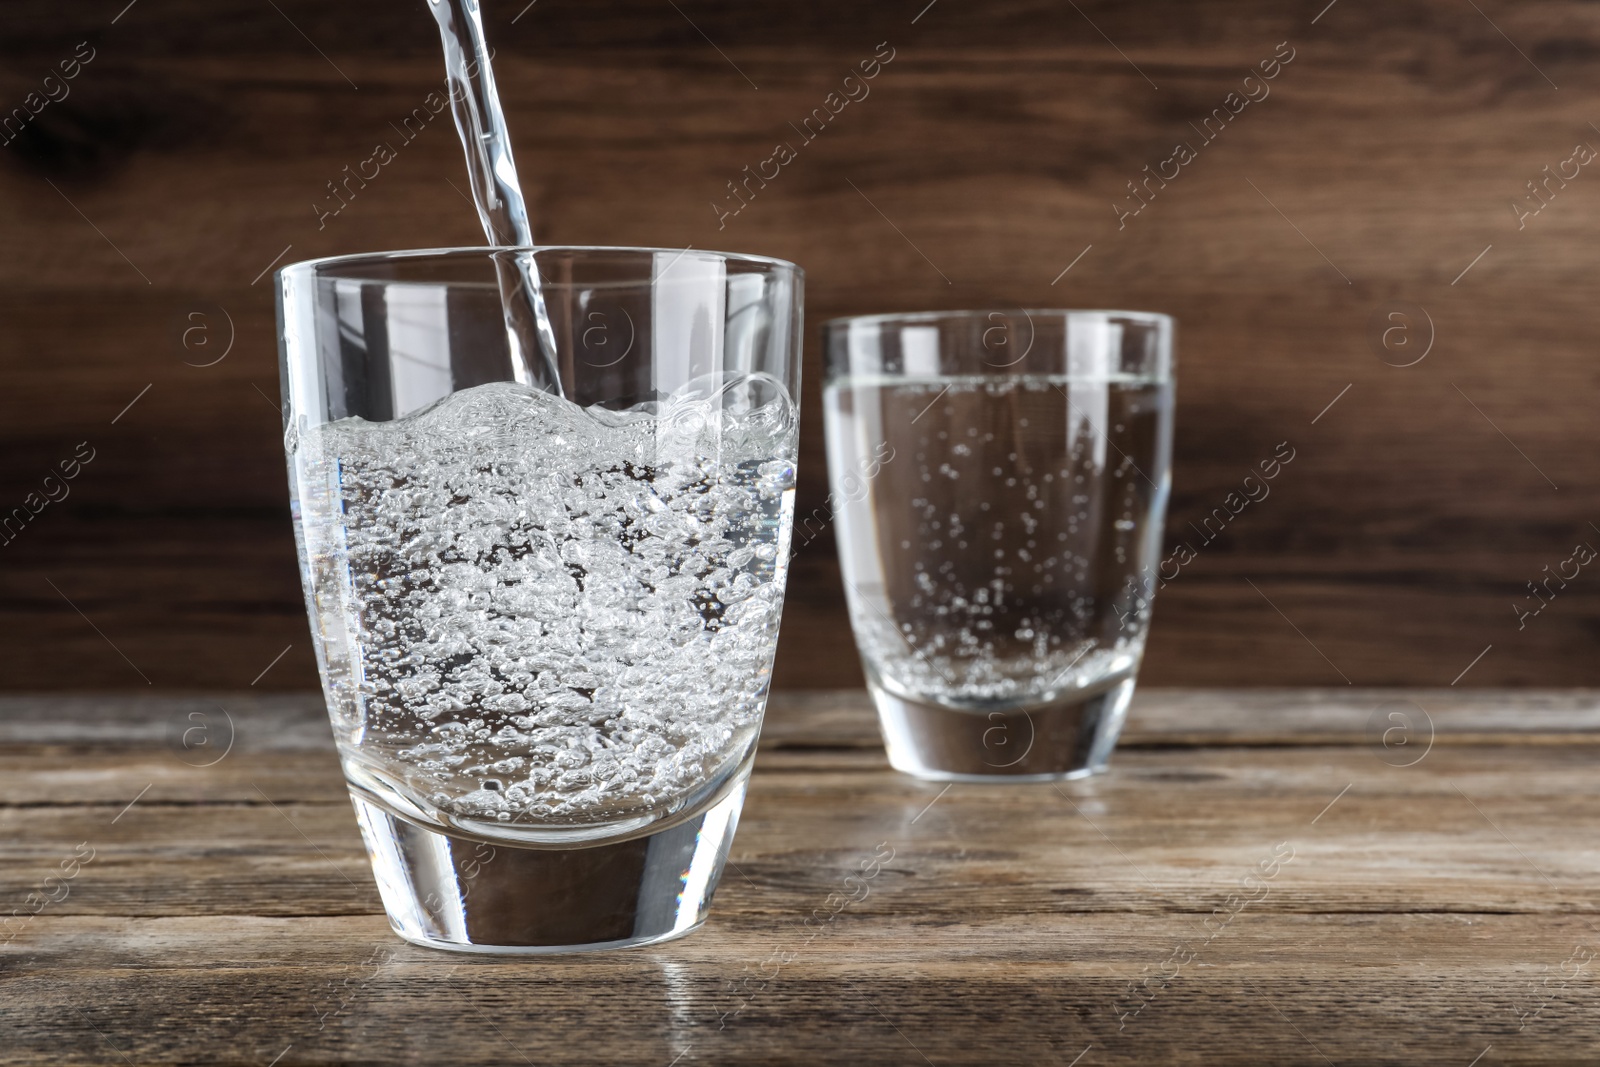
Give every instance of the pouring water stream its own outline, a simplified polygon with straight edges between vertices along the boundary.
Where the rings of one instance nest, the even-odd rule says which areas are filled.
[[[528,247],[535,241],[519,182],[506,123],[494,78],[478,0],[426,0],[441,32],[453,116],[464,147],[474,203],[490,245]],[[515,378],[521,384],[538,385],[532,368],[542,363],[550,391],[565,395],[556,356],[557,347],[540,286],[539,271],[531,256],[496,256],[497,267]]]

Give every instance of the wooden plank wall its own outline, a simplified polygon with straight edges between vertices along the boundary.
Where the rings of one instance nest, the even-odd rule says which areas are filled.
[[[1580,142],[1600,147],[1600,8],[1576,1],[1125,0],[769,4],[487,0],[489,28],[531,203],[546,242],[717,247],[790,257],[808,268],[810,321],[875,310],[977,306],[1122,306],[1170,311],[1182,321],[1175,491],[1168,543],[1197,551],[1159,597],[1145,678],[1158,684],[1411,684],[1460,685],[1594,685],[1600,578],[1591,566],[1538,602],[1526,585],[1565,568],[1579,541],[1598,545],[1594,267],[1600,179],[1573,157]],[[0,685],[12,689],[246,686],[287,647],[259,687],[306,688],[316,681],[293,554],[280,449],[269,264],[349,251],[478,243],[455,132],[442,115],[320,229],[314,205],[442,80],[435,37],[421,2],[9,0],[0,16],[0,103],[9,110],[45,88],[57,95],[0,154],[0,512],[7,512],[85,448],[76,479],[0,552]],[[840,686],[859,680],[827,534],[797,557],[777,674],[781,686]],[[875,80],[739,215],[718,220],[728,181],[759,161],[884,41],[894,55]],[[1209,544],[1191,528],[1285,440],[1297,458]],[[807,352],[801,514],[825,505],[816,345]],[[1277,55],[1282,65],[1211,144],[1191,126],[1244,90],[1252,67]],[[1126,185],[1182,142],[1197,154],[1134,216]],[[1411,332],[1377,340],[1395,304],[1411,305]],[[43,78],[92,53],[69,83]]]

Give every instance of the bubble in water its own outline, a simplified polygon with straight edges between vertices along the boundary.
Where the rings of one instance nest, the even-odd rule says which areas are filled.
[[[865,659],[887,688],[955,706],[974,708],[1052,699],[1126,675],[1137,664],[1146,632],[1155,565],[1151,539],[1138,535],[1159,520],[1167,460],[1157,428],[1171,392],[1167,383],[1080,381],[1042,376],[1020,376],[1015,380],[952,376],[909,382],[879,376],[842,377],[825,387],[830,455],[841,470],[855,469],[879,446],[900,450],[930,431],[927,404],[938,395],[937,416],[958,440],[905,468],[887,464],[864,493],[839,500],[840,545],[856,637]],[[1119,476],[1144,470],[1151,478]]]
[[[665,808],[736,762],[753,742],[770,670],[787,559],[777,548],[793,490],[796,419],[783,386],[764,374],[699,379],[657,404],[621,412],[587,409],[517,384],[493,383],[453,394],[421,413],[383,424],[350,419],[302,433],[295,459],[315,606],[328,637],[328,681],[345,756],[389,784],[454,816],[499,821],[592,821]]]

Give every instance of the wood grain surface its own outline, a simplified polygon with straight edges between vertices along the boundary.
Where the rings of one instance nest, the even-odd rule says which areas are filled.
[[[538,230],[547,242],[719,247],[789,257],[807,268],[810,322],[854,312],[946,307],[1119,306],[1169,311],[1180,319],[1180,384],[1169,552],[1188,542],[1197,555],[1160,594],[1144,677],[1159,684],[1594,685],[1600,580],[1588,572],[1533,594],[1583,540],[1598,544],[1593,288],[1599,178],[1548,178],[1598,133],[1600,8],[1585,2],[1214,0],[783,5],[487,0],[489,31]],[[94,55],[0,152],[0,515],[8,515],[85,441],[95,459],[0,552],[0,677],[9,688],[217,688],[256,687],[307,688],[315,679],[292,548],[280,449],[270,265],[320,254],[478,242],[456,137],[441,117],[319,229],[327,182],[364,158],[442,80],[436,41],[421,2],[10,0],[0,12],[0,115],[10,115],[86,44]],[[837,686],[859,679],[827,531],[796,558],[777,672],[780,686]],[[723,219],[729,182],[766,157],[883,41],[894,59],[739,215]],[[820,357],[812,344],[806,369],[800,515],[828,520],[819,409]],[[1210,542],[1195,529],[1281,441],[1298,458]],[[1294,55],[1209,144],[1197,130],[1260,63]],[[1169,159],[1179,141],[1201,147],[1134,217],[1128,184]],[[1407,326],[1383,343],[1388,311],[1404,303]]]
[[[169,697],[9,697],[0,706],[0,914],[38,911],[0,933],[0,1063],[109,1063],[858,1064],[1592,1064],[1600,1016],[1593,768],[1600,742],[1600,695],[1590,692],[1350,690],[1143,691],[1108,775],[1062,786],[924,784],[888,770],[863,693],[791,694],[774,701],[731,860],[706,927],[677,943],[607,955],[529,960],[468,958],[406,945],[385,924],[317,698],[219,692]],[[863,859],[893,852],[863,898],[836,910],[825,904]]]

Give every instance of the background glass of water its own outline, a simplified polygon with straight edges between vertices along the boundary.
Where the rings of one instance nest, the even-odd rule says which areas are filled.
[[[1127,710],[1145,644],[1168,497],[1174,385],[1173,320],[1161,314],[1114,311],[1015,310],[906,314],[836,319],[823,327],[829,364],[824,399],[832,504],[851,622],[892,765],[905,772],[933,779],[1072,778],[1104,769]]]
[[[348,784],[390,921],[401,936],[420,944],[487,951],[555,951],[645,943],[685,933],[703,920],[735,829],[765,705],[783,598],[793,506],[802,276],[784,261],[685,250],[544,248],[392,253],[299,263],[280,271],[279,305],[287,455],[304,586],[325,693]],[[519,278],[533,293],[502,293]]]

